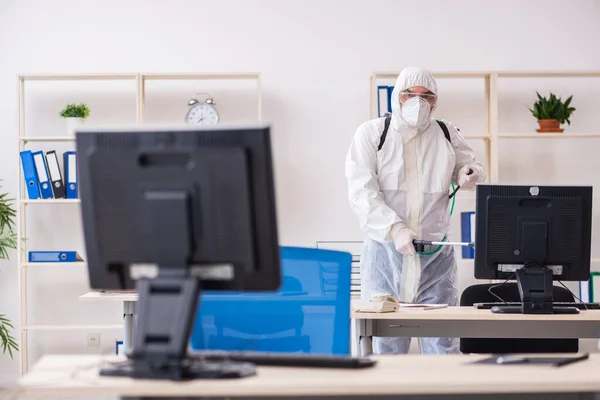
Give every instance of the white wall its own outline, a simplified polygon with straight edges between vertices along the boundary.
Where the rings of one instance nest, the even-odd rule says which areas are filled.
[[[397,70],[408,65],[420,65],[435,70],[577,70],[600,69],[600,53],[598,49],[600,2],[596,0],[566,1],[472,0],[443,1],[355,0],[342,1],[322,0],[288,1],[264,0],[174,0],[168,1],[151,0],[0,0],[0,168],[3,188],[14,194],[17,186],[16,97],[15,75],[24,73],[143,72],[220,72],[259,71],[263,77],[264,117],[273,124],[280,237],[283,244],[314,245],[316,240],[359,240],[361,235],[347,205],[343,162],[349,139],[358,125],[369,117],[369,76],[375,71]],[[31,312],[41,320],[85,319],[85,308],[73,304],[75,294],[85,290],[85,271],[70,273],[68,269],[54,272],[37,270],[36,299]],[[579,174],[581,162],[575,163],[581,144],[598,146],[597,142],[579,142],[566,145],[527,143],[528,150],[516,152],[522,142],[503,143],[502,163],[508,172],[500,174],[505,181],[528,180],[521,169],[516,171],[514,155],[525,156],[535,150],[567,168],[551,167],[564,180],[590,181],[592,176]],[[18,320],[16,262],[0,263],[0,311]],[[35,357],[42,351],[82,351],[83,333],[59,333],[51,335],[37,333],[30,339],[43,344],[34,348]],[[446,118],[470,125],[471,102],[448,105]],[[118,308],[95,307],[94,318],[118,321]],[[17,363],[0,356],[0,375],[17,370]],[[521,113],[515,129],[533,129],[536,122]],[[453,87],[444,92],[440,101],[458,96],[468,89]],[[531,162],[524,164],[529,174],[548,168],[541,162]],[[461,276],[468,280],[473,271],[467,263]],[[65,98],[43,97],[60,107]],[[527,105],[532,93],[521,93],[522,106]],[[589,109],[598,102],[594,98],[579,107]],[[571,157],[553,155],[564,148]],[[509,93],[507,107],[514,106]],[[71,306],[74,314],[63,316]]]

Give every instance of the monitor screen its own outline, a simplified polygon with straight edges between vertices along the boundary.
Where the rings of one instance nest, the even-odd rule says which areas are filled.
[[[515,271],[527,265],[538,264],[553,269],[553,280],[580,281],[589,279],[590,269],[592,207],[592,186],[541,186],[489,185],[477,185],[476,195],[475,264],[475,279],[510,279],[515,276]]]
[[[162,129],[142,127],[108,131],[89,129],[77,132],[77,153],[79,158],[80,194],[90,284],[93,289],[115,290],[135,289],[134,276],[156,273],[156,266],[164,269],[184,267],[201,280],[204,290],[234,290],[249,291],[278,289],[281,283],[269,127],[213,127],[207,128],[198,127]]]

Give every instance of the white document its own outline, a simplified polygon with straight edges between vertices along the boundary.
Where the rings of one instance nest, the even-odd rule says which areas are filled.
[[[399,306],[400,309],[411,310],[426,310],[437,309],[446,308],[449,306],[446,304],[418,304],[404,303],[400,303]]]

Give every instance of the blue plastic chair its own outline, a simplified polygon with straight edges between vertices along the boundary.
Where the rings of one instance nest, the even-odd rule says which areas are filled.
[[[282,287],[276,292],[241,293],[237,292],[203,292],[190,340],[192,350],[215,350],[293,352],[320,354],[350,354],[350,288],[351,254],[342,252],[299,247],[281,247],[281,255],[283,279]]]

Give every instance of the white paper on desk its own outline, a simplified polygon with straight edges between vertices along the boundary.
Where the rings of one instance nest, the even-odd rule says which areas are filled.
[[[419,310],[426,310],[437,309],[446,308],[449,306],[446,304],[420,304],[404,303],[400,303],[399,306],[400,310],[404,309]]]

